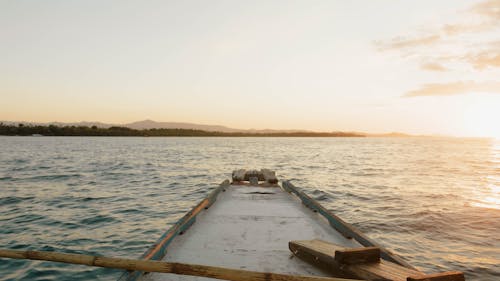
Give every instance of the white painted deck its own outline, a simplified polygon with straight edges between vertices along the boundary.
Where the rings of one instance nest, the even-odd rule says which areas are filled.
[[[277,187],[230,186],[218,196],[217,201],[207,210],[203,210],[197,217],[196,221],[186,233],[175,238],[168,248],[164,261],[189,263],[259,271],[291,274],[329,276],[328,274],[295,257],[291,258],[291,253],[288,247],[288,241],[295,240],[320,239],[351,247],[360,247],[356,241],[347,239],[330,227],[327,221],[320,216],[304,206],[299,199]],[[141,280],[167,280],[172,281],[213,280],[217,279],[157,273],[150,273],[143,276]]]

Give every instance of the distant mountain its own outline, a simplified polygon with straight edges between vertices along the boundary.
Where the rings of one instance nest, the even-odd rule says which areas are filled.
[[[142,120],[144,121],[139,121],[131,123],[120,125],[122,126],[130,128],[139,130],[144,129],[190,129],[208,131],[215,132],[213,131],[222,132],[241,132],[246,130],[244,130],[231,128],[223,126],[217,125],[207,125],[190,123],[174,122],[158,122],[151,120]]]
[[[159,122],[151,120],[144,120],[131,123],[120,125],[134,129],[151,129],[155,128],[160,129],[190,129],[207,131],[212,132],[228,132],[232,133],[236,132],[247,133],[279,133],[302,132],[311,132],[304,130],[283,130],[261,129],[237,129],[219,125],[208,125],[191,123],[173,122]]]

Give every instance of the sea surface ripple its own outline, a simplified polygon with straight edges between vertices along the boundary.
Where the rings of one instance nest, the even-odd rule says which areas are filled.
[[[290,180],[339,216],[352,223],[369,236],[422,270],[428,271],[463,270],[468,280],[500,280],[500,143],[494,140],[482,139],[420,138],[179,138],[87,137],[0,137],[0,244],[1,248],[58,251],[132,258],[137,258],[171,225],[221,182],[230,177],[231,170],[239,168],[268,168],[276,170],[279,178]],[[122,272],[115,270],[37,261],[0,259],[0,280],[116,280]]]

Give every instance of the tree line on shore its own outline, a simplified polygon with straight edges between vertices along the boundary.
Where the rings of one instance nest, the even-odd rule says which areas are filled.
[[[126,127],[115,126],[107,128],[103,128],[95,126],[90,127],[86,126],[64,126],[50,125],[46,126],[40,125],[26,125],[22,124],[14,125],[9,125],[0,123],[0,135],[17,136],[30,136],[34,135],[51,136],[145,136],[191,136],[236,137],[326,137],[363,137],[364,135],[358,133],[344,132],[284,132],[262,133],[236,132],[216,132],[191,129],[145,129],[139,130]]]

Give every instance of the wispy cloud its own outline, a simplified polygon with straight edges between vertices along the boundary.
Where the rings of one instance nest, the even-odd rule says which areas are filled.
[[[491,81],[492,77],[491,72],[485,70],[500,67],[500,43],[498,35],[500,31],[500,0],[486,0],[477,3],[465,10],[461,22],[446,23],[432,30],[424,26],[418,29],[420,35],[403,37],[398,36],[386,41],[377,41],[376,45],[380,51],[395,51],[400,52],[401,56],[415,60],[419,63],[421,70],[439,72],[468,71],[472,68],[476,70],[474,77],[483,81],[460,81],[444,83],[433,83],[423,84],[417,89],[405,93],[402,97],[414,97],[447,96],[480,93],[491,93],[500,94],[500,81]],[[482,72],[485,76],[481,80]],[[427,31],[422,33],[422,29]]]
[[[470,8],[470,11],[488,17],[492,19],[500,20],[500,0],[489,0],[476,4]]]
[[[419,89],[408,92],[402,97],[436,96],[447,96],[454,95],[467,94],[479,92],[496,93],[500,94],[500,82],[485,82],[463,81],[458,82],[448,83],[441,84],[437,83],[425,84]]]
[[[490,67],[500,67],[500,41],[490,43],[490,47],[484,50],[477,52],[471,52],[461,58],[471,65],[475,68],[481,70]]]
[[[468,23],[447,23],[438,28],[420,35],[403,37],[398,36],[386,41],[376,41],[375,43],[380,51],[388,51],[393,50],[402,51],[402,57],[411,54],[423,61],[432,61],[433,63],[425,63],[421,65],[421,70],[432,71],[443,71],[449,68],[444,65],[452,61],[468,65],[476,69],[481,70],[490,67],[500,67],[500,41],[493,42],[487,41],[479,42],[481,46],[479,47],[475,44],[471,44],[471,40],[478,40],[473,36],[468,36],[483,33],[489,33],[498,34],[500,27],[500,0],[488,0],[478,3],[465,10],[466,15],[465,20]],[[438,51],[445,52],[450,45],[457,45],[458,43],[463,51],[463,55],[445,56],[439,55]],[[426,51],[422,52],[422,48],[427,48]],[[435,52],[429,48],[435,48]],[[496,40],[499,36],[494,35]],[[483,47],[490,45],[494,47]]]
[[[430,45],[439,41],[441,37],[438,35],[428,35],[430,36],[418,37],[414,38],[396,37],[386,42],[377,41],[376,43],[380,50],[401,49],[417,47],[421,46]]]
[[[429,63],[425,63],[421,64],[421,69],[429,71],[447,71],[448,69],[441,65],[441,64],[433,62],[427,62]]]
[[[486,21],[474,24],[444,24],[441,28],[439,32],[447,36],[454,36],[466,33],[471,33],[487,31],[495,27],[496,23],[492,21],[488,20],[489,21]]]

